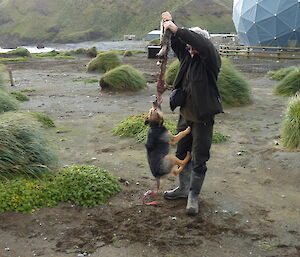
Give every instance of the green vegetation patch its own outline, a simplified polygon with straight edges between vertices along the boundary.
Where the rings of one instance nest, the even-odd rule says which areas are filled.
[[[160,38],[156,38],[152,39],[149,43],[149,45],[160,45]]]
[[[9,93],[19,101],[23,102],[24,101],[29,101],[29,97],[22,93],[23,92],[17,91],[13,91]]]
[[[97,49],[96,47],[92,47],[88,49],[83,48],[79,48],[75,50],[71,50],[71,51],[64,53],[67,55],[85,55],[91,58],[95,58],[97,55],[98,54]]]
[[[30,57],[31,55],[29,51],[25,48],[18,48],[15,50],[13,50],[6,53],[8,55],[13,55],[23,57]]]
[[[108,52],[102,53],[97,56],[97,57],[93,59],[88,63],[87,70],[89,72],[99,72],[99,73],[108,71],[120,65],[121,65],[121,61],[120,56],[115,53],[110,51]]]
[[[168,85],[172,85],[174,82],[180,66],[180,64],[179,60],[176,60],[174,61],[167,67],[165,75],[165,80]]]
[[[148,133],[149,127],[148,125],[145,125],[145,120],[147,116],[147,114],[136,114],[138,115],[134,115],[130,116],[126,119],[117,124],[117,126],[113,129],[113,133],[114,135],[118,135],[122,137],[129,137],[136,138],[138,142],[145,142]],[[220,143],[224,142],[228,140],[229,136],[222,135],[222,134],[218,132],[214,132],[213,137],[213,143]],[[164,125],[174,136],[176,133],[176,125],[174,122],[164,119]]]
[[[36,175],[42,172],[47,171],[56,165],[56,156],[53,150],[49,145],[45,131],[42,129],[40,124],[29,113],[15,112],[7,112],[0,115],[0,171],[0,176],[9,176],[15,174],[23,174]]]
[[[24,93],[27,92],[34,92],[37,90],[33,88],[31,89],[26,89],[19,91]]]
[[[217,83],[222,100],[225,105],[232,106],[238,106],[246,104],[250,102],[251,93],[250,88],[246,80],[239,71],[238,72],[228,58],[222,58],[222,66],[219,75]],[[180,65],[178,60],[176,60],[170,64],[166,71],[165,79],[167,84],[172,85],[176,77]]]
[[[124,57],[128,57],[133,56],[133,52],[130,50],[126,50],[123,55]]]
[[[283,79],[292,72],[300,70],[299,69],[299,67],[294,66],[290,66],[290,67],[279,69],[279,70],[275,72],[271,72],[271,71],[267,73],[268,76],[275,80],[281,81]]]
[[[29,60],[28,59],[27,57],[18,57],[14,58],[0,58],[0,63],[16,62],[25,61]]]
[[[146,80],[142,73],[139,71],[128,65],[122,65],[118,67],[109,71],[103,75],[100,81],[100,86],[105,89],[107,88],[121,90],[127,89],[128,90],[137,90],[145,88],[147,85]]]
[[[286,96],[292,96],[296,94],[300,89],[300,70],[292,72],[285,77],[276,87],[274,91],[276,95],[288,97]]]
[[[92,83],[98,83],[99,81],[99,79],[95,78],[76,78],[78,79],[74,79],[73,82],[77,82]]]
[[[250,103],[251,93],[250,88],[246,80],[242,75],[233,65],[228,58],[222,58],[222,64],[218,79],[217,84],[222,100],[225,105],[232,106],[238,106]]]
[[[4,112],[16,110],[19,108],[19,104],[17,99],[13,96],[4,90],[5,89],[0,88],[0,114]]]
[[[47,115],[42,113],[36,112],[30,112],[30,113],[33,117],[37,119],[37,121],[41,123],[44,128],[51,128],[56,127],[54,121]]]
[[[43,207],[50,207],[55,206],[60,202],[69,202],[86,207],[92,207],[104,203],[109,198],[115,195],[121,190],[118,181],[107,171],[95,166],[80,165],[67,168],[57,173],[51,172],[44,174],[38,178],[33,178],[21,176],[8,180],[4,180],[0,181],[0,213],[4,211],[12,211],[26,213],[31,213]]]
[[[291,148],[299,148],[300,146],[300,97],[292,97],[289,103],[282,126],[281,140],[284,147]]]

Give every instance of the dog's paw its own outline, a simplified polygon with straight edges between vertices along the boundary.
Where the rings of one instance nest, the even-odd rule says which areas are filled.
[[[191,131],[191,127],[189,125],[185,130],[185,131],[188,135]]]

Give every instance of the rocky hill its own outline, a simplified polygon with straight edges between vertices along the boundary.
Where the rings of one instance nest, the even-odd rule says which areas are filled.
[[[134,34],[141,39],[150,31],[157,28],[160,21],[160,15],[162,11],[169,10],[179,26],[200,26],[207,29],[211,32],[217,33],[235,31],[231,18],[233,0],[123,0],[25,0],[0,0],[0,45],[3,46],[49,42],[76,42],[92,40],[103,40],[122,39],[124,34]]]

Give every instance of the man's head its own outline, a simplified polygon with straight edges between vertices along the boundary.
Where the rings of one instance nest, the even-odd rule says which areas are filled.
[[[208,39],[210,39],[210,35],[208,31],[206,30],[204,30],[198,27],[193,27],[188,30],[190,30],[198,34],[199,34]],[[187,49],[191,56],[194,56],[197,52],[191,45],[187,44]]]

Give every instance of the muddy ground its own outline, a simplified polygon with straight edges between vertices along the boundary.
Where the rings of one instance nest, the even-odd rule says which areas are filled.
[[[13,70],[16,86],[11,90],[36,89],[36,92],[27,93],[31,101],[22,103],[22,109],[43,112],[52,117],[56,124],[56,128],[50,130],[52,141],[57,147],[60,158],[60,167],[75,164],[93,164],[109,170],[115,176],[129,181],[129,185],[122,184],[122,192],[104,205],[86,209],[65,202],[54,208],[46,208],[29,215],[7,212],[0,214],[0,257],[53,256],[57,257],[89,255],[94,257],[119,256],[208,257],[233,257],[260,256],[293,257],[300,256],[300,202],[299,198],[300,186],[300,153],[282,150],[281,146],[276,144],[280,134],[280,126],[288,99],[275,96],[271,93],[276,83],[266,77],[266,71],[296,64],[292,61],[250,60],[243,59],[233,60],[238,69],[243,71],[252,89],[253,103],[243,107],[225,108],[225,114],[217,116],[215,130],[231,136],[227,142],[213,145],[206,178],[200,200],[200,214],[196,217],[186,217],[185,212],[186,200],[165,201],[160,193],[155,198],[159,203],[158,207],[141,205],[142,194],[156,186],[148,168],[143,144],[136,143],[134,139],[122,138],[112,135],[111,130],[116,124],[130,115],[146,112],[154,99],[156,78],[158,70],[154,60],[148,58],[143,54],[123,59],[125,63],[131,64],[145,74],[149,82],[149,87],[139,92],[114,93],[110,92],[101,92],[97,83],[85,83],[77,79],[98,78],[102,75],[89,74],[85,72],[88,59],[72,60],[39,60],[31,62],[8,64]],[[169,111],[166,91],[163,109],[167,118],[176,121],[177,115]],[[177,185],[177,178],[172,178],[164,182],[163,191],[172,188]]]

